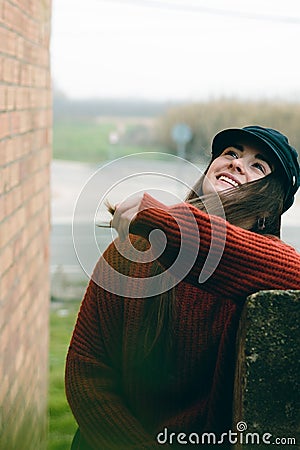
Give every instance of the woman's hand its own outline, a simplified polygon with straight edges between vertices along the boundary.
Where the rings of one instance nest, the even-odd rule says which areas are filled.
[[[135,217],[139,211],[143,196],[142,194],[132,197],[128,198],[121,202],[115,205],[115,210],[111,224],[112,227],[115,228],[119,235],[120,241],[124,241],[129,233],[129,226],[131,222]]]

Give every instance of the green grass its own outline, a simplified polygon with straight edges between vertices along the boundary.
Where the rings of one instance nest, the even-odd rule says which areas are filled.
[[[65,394],[64,383],[65,358],[79,307],[79,302],[69,302],[61,304],[53,303],[50,312],[50,366],[49,389],[49,427],[48,450],[66,450],[70,449],[71,442],[77,427],[75,420],[68,405]]]
[[[55,122],[53,128],[53,157],[56,159],[73,160],[89,162],[98,162],[108,158],[109,146],[109,133],[114,129],[114,125],[109,123],[99,124],[92,121],[74,121],[62,120],[64,121]]]
[[[109,143],[109,133],[116,130],[116,124],[112,121],[98,123],[92,120],[71,120],[63,119],[54,123],[53,128],[53,158],[58,159],[87,162],[92,163],[97,163],[121,157],[127,155],[148,151],[165,151],[160,148],[148,148],[141,146],[125,144],[121,142],[113,145]]]

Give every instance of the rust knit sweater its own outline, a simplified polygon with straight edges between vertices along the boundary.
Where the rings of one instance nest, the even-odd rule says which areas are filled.
[[[166,428],[168,432],[201,433],[205,431],[220,433],[231,428],[231,415],[235,337],[241,309],[246,296],[259,290],[300,288],[300,256],[294,249],[277,239],[262,236],[231,225],[217,217],[212,217],[184,203],[167,208],[145,193],[140,211],[131,226],[131,242],[141,251],[148,249],[150,239],[154,255],[163,241],[161,235],[151,238],[150,231],[160,228],[167,237],[167,246],[158,258],[162,266],[168,267],[174,277],[182,280],[176,287],[177,308],[173,326],[172,354],[158,353],[141,369],[136,363],[145,332],[145,310],[150,299],[144,299],[140,281],[150,276],[152,263],[129,262],[132,251],[127,243],[117,243],[120,253],[112,243],[97,264],[83,300],[68,352],[66,367],[66,392],[69,403],[83,436],[93,450],[119,449],[150,449],[161,448],[155,436]],[[199,282],[199,276],[210,249],[212,228],[214,242],[212,254],[222,253],[221,260],[214,271],[213,263],[209,263],[205,273],[214,272],[203,282]],[[125,295],[114,294],[109,287],[124,283],[117,272],[129,277],[123,288]],[[179,268],[175,263],[183,239],[184,249]],[[195,261],[191,265],[191,253]]]

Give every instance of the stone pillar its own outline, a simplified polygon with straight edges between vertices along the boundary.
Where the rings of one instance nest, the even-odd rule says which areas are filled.
[[[237,432],[238,423],[238,442],[233,449],[271,448],[269,442],[280,448],[300,448],[300,300],[300,291],[263,291],[250,296],[246,302],[240,323],[237,342],[238,350],[236,371],[233,430]]]

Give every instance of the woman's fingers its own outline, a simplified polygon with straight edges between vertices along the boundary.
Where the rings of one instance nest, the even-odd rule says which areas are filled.
[[[111,224],[112,227],[115,228],[119,235],[121,241],[124,241],[128,235],[130,222],[134,219],[139,210],[142,199],[142,195],[138,195],[140,196],[131,197],[123,201],[115,206],[115,212]]]

